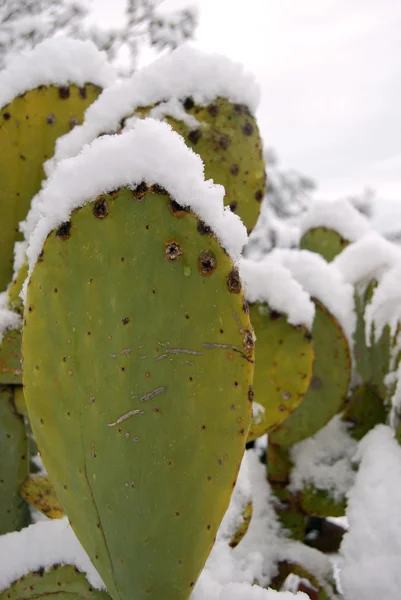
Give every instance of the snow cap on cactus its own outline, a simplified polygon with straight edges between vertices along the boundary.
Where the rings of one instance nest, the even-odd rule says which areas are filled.
[[[165,188],[177,203],[194,211],[213,231],[234,262],[238,263],[243,246],[248,242],[246,230],[239,217],[223,206],[224,186],[214,184],[211,180],[204,181],[203,164],[199,156],[187,147],[182,137],[175,133],[168,124],[151,119],[137,121],[135,128],[121,135],[105,136],[95,140],[91,145],[86,146],[78,156],[60,162],[52,177],[48,180],[36,200],[36,210],[32,215],[33,222],[27,228],[32,231],[27,252],[31,273],[48,234],[62,223],[67,221],[74,210],[101,194],[123,187],[134,188],[143,182],[149,185],[158,184]]]
[[[258,302],[267,303],[271,309],[286,313],[288,322],[294,325],[304,325],[310,330],[312,326],[316,309],[308,293],[292,275],[292,272],[269,255],[264,261],[257,262],[250,259],[240,259],[240,273],[245,289],[246,298],[251,303]]]
[[[86,143],[90,142],[103,133],[113,133],[119,129],[121,120],[131,115],[139,107],[150,106],[158,102],[166,103],[175,99],[184,101],[190,96],[196,104],[205,105],[220,97],[226,98],[234,103],[245,104],[252,112],[256,111],[259,102],[260,90],[253,76],[245,71],[243,66],[221,55],[205,53],[187,44],[180,47],[170,54],[163,56],[145,68],[135,73],[130,79],[117,83],[104,91],[98,99],[87,111],[84,124],[58,140],[54,159],[46,163],[47,174],[51,173],[57,161],[76,155]]]
[[[367,218],[362,215],[349,201],[343,199],[341,200],[329,201],[325,202],[317,201],[312,203],[308,209],[303,215],[300,221],[300,235],[313,228],[321,227],[334,230],[342,236],[345,240],[352,242],[356,241],[366,234],[373,230]]]
[[[11,102],[13,98],[41,85],[54,85],[65,86],[71,84],[82,86],[89,82],[102,88],[112,84],[115,79],[115,71],[107,62],[106,54],[98,50],[93,42],[76,40],[64,37],[58,37],[43,41],[33,49],[23,51],[11,58],[6,67],[0,74],[0,108]]]

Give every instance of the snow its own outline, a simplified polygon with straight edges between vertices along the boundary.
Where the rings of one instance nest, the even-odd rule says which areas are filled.
[[[351,350],[353,346],[353,335],[356,324],[356,318],[353,295],[354,291],[352,285],[345,281],[341,273],[332,263],[328,263],[318,254],[305,250],[275,249],[270,254],[271,259],[282,265],[290,271],[293,276],[310,296],[320,301],[338,321],[343,330]]]
[[[293,465],[291,472],[290,484],[287,488],[294,493],[301,491],[307,486],[312,484],[317,490],[325,490],[337,502],[341,501],[354,483],[355,475],[353,467],[353,458],[357,449],[357,442],[349,435],[347,424],[341,420],[341,415],[336,415],[330,422],[317,433],[292,447],[290,454]]]
[[[315,313],[315,307],[308,294],[296,279],[292,275],[290,270],[284,266],[270,254],[264,260],[257,262],[250,259],[241,259],[239,267],[241,278],[243,282],[247,300],[251,303],[260,302],[268,304],[270,309],[286,314],[288,322],[294,325],[304,325],[311,330]]]
[[[340,270],[345,280],[352,284],[367,284],[374,279],[379,280],[384,272],[391,267],[401,263],[401,252],[399,248],[376,233],[372,232],[364,236],[359,240],[345,248],[334,260],[331,264]]]
[[[323,227],[334,230],[340,234],[345,240],[352,242],[356,241],[366,234],[372,231],[372,227],[368,219],[361,214],[348,200],[336,200],[334,201],[314,201],[306,212],[302,216],[299,222],[301,236],[310,229],[318,227]]]
[[[355,483],[348,496],[347,516],[350,529],[344,537],[340,551],[344,559],[344,567],[340,575],[341,582],[346,600],[375,600],[382,598],[389,600],[396,600],[400,599],[401,579],[401,511],[401,448],[395,439],[393,430],[385,425],[379,425],[364,437],[359,446],[358,457],[360,464]]]
[[[26,225],[28,230],[34,229],[29,241],[27,253],[31,273],[48,234],[62,223],[69,220],[72,211],[103,193],[123,187],[134,188],[144,181],[149,185],[157,183],[166,189],[174,200],[181,205],[190,207],[214,232],[235,263],[239,261],[242,249],[247,240],[246,229],[239,217],[223,206],[224,187],[204,180],[203,164],[199,156],[187,147],[182,137],[175,133],[168,124],[151,119],[138,120],[134,129],[121,135],[103,136],[84,148],[78,156],[61,162],[38,196],[35,214],[41,215],[37,222]]]
[[[9,533],[0,537],[0,592],[8,587],[16,580],[28,573],[43,568],[48,571],[55,564],[67,564],[76,566],[79,570],[85,573],[90,584],[97,589],[104,589],[104,584],[76,537],[67,519],[63,518],[59,520],[40,521],[18,532]]]
[[[22,321],[20,315],[8,309],[8,297],[7,292],[2,292],[0,295],[0,345],[2,341],[4,333],[8,330],[18,329],[22,326]]]
[[[51,173],[57,161],[76,155],[82,147],[103,133],[115,133],[120,127],[121,120],[130,116],[139,107],[150,106],[159,102],[165,103],[172,99],[184,100],[190,96],[199,105],[209,104],[218,97],[223,97],[235,103],[245,104],[252,112],[256,111],[259,102],[260,90],[253,76],[245,71],[242,65],[218,54],[202,52],[187,43],[169,54],[163,56],[135,74],[129,79],[118,83],[106,89],[86,111],[84,123],[58,140],[54,159],[46,163],[46,174]]]
[[[74,84],[82,86],[89,82],[103,88],[115,82],[115,73],[113,68],[107,63],[106,54],[99,51],[92,42],[75,40],[64,37],[57,37],[43,41],[32,50],[25,50],[12,57],[4,70],[0,72],[0,108],[10,103],[15,96],[21,95],[31,89],[44,85],[63,85]]]
[[[26,261],[26,257],[27,243],[25,240],[21,242],[15,242],[14,247],[14,254],[13,273],[14,273],[13,280],[25,263]]]
[[[391,337],[395,337],[398,325],[401,321],[401,262],[397,267],[393,267],[384,273],[374,291],[371,301],[365,308],[366,343],[369,347],[371,344],[371,335],[372,329],[374,330],[375,342],[379,340],[386,325],[389,325]]]
[[[159,103],[151,109],[148,115],[151,118],[163,121],[165,116],[169,116],[175,118],[175,119],[184,123],[192,130],[200,127],[199,121],[192,115],[186,112],[182,104],[177,98],[173,97],[168,100],[169,101]],[[134,127],[137,117],[134,116],[127,119],[124,125],[123,131],[128,131]]]

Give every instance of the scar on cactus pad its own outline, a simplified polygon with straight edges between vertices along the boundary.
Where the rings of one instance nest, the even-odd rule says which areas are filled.
[[[88,169],[87,177],[103,149],[111,167],[104,177],[116,178],[115,164],[127,173],[127,161],[143,178],[146,167],[160,173],[158,184],[168,190],[178,172],[185,173],[176,180],[174,201],[183,206],[190,173],[195,207],[197,197],[216,219],[189,210],[179,217],[171,213],[169,196],[150,185],[139,200],[135,187],[118,189],[74,210],[69,220],[69,236],[57,236],[57,228],[46,237],[41,260],[34,266],[28,287],[23,339],[25,393],[33,429],[46,468],[75,532],[96,566],[113,598],[187,598],[210,552],[219,525],[229,503],[245,445],[251,414],[253,363],[253,334],[239,283],[234,293],[228,283],[236,267],[215,236],[198,233],[199,216],[212,227],[222,220],[227,224],[226,240],[234,230],[241,237],[242,227],[236,216],[222,210],[222,189],[204,184],[199,158],[188,153],[182,140],[163,123],[142,121],[138,129],[115,138],[97,140],[92,147],[54,173],[53,183],[56,187],[71,168],[76,173],[75,182]],[[206,254],[213,257],[214,272],[199,269]],[[182,251],[172,259],[165,245],[175,243]],[[95,207],[100,200],[104,209],[99,216]],[[153,156],[153,164],[147,160],[147,151]],[[41,348],[36,342],[41,330]]]

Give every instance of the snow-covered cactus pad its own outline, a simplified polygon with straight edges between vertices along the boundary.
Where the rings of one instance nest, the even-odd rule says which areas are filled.
[[[262,142],[254,115],[258,104],[259,90],[252,76],[244,71],[243,67],[222,56],[204,53],[189,46],[183,46],[138,72],[129,80],[116,84],[104,92],[86,115],[83,125],[58,141],[56,159],[75,155],[85,143],[92,141],[98,135],[131,128],[137,118],[146,116],[167,121],[175,130],[183,136],[188,146],[200,155],[205,165],[205,177],[225,186],[224,203],[240,216],[249,231],[255,226],[266,189]]]
[[[2,158],[0,164],[0,204],[2,219],[2,227],[0,239],[0,291],[5,289],[12,277],[14,242],[19,239],[18,224],[27,214],[31,200],[38,191],[44,176],[42,164],[53,155],[56,140],[82,121],[85,109],[93,102],[101,91],[99,86],[104,86],[112,80],[112,73],[93,44],[75,41],[62,38],[44,42],[35,48],[16,57],[0,75],[0,145]]]
[[[31,272],[27,290],[23,338],[25,395],[31,423],[47,471],[75,532],[90,556],[114,599],[148,598],[187,599],[211,549],[220,522],[228,505],[245,446],[251,416],[254,337],[236,265],[247,232],[238,217],[223,207],[223,188],[204,181],[201,160],[186,148],[183,140],[164,123],[146,119],[125,135],[99,138],[76,158],[61,162],[41,195],[41,214],[28,251]]]
[[[251,321],[257,338],[254,383],[254,414],[249,435],[250,441],[264,434],[284,421],[299,404],[310,386],[313,372],[314,352],[310,330],[312,325],[314,314],[314,305],[307,293],[291,275],[290,271],[273,260],[266,259],[260,262],[242,259],[240,265],[240,273],[244,283],[250,308]]]

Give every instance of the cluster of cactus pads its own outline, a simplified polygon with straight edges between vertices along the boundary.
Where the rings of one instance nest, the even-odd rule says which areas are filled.
[[[41,598],[53,594],[98,600],[184,599],[208,589],[201,574],[205,564],[211,578],[216,555],[236,567],[242,598],[271,598],[270,586],[289,599],[288,579],[297,576],[297,589],[319,600],[340,597],[327,557],[307,544],[312,519],[345,515],[347,487],[325,484],[313,473],[334,468],[376,424],[390,422],[400,435],[398,403],[399,328],[396,310],[383,311],[380,303],[399,255],[391,248],[380,253],[388,258],[374,268],[352,268],[367,246],[386,243],[368,235],[354,213],[355,229],[330,228],[324,213],[308,214],[299,249],[273,250],[260,262],[240,254],[256,223],[266,187],[261,138],[254,116],[257,92],[253,80],[228,60],[182,48],[122,82],[108,86],[111,74],[90,45],[57,39],[11,65],[0,77],[8,91],[0,96],[0,205],[3,218],[0,245],[0,498],[0,550],[12,557],[24,552],[28,558],[0,574],[0,598]],[[240,567],[253,552],[262,556],[249,582],[249,570],[241,578]],[[332,435],[344,438],[343,452],[321,451]],[[42,528],[55,537],[49,550],[39,547]],[[74,72],[68,57],[79,52],[83,59]],[[223,599],[226,582],[214,582],[223,595],[203,597]],[[78,553],[87,557],[80,562],[71,549],[71,535]],[[313,468],[302,471],[307,451]],[[19,79],[27,65],[31,70],[25,82]],[[262,552],[268,546],[271,566]],[[70,538],[62,538],[66,521]],[[253,490],[255,474],[262,480]]]

